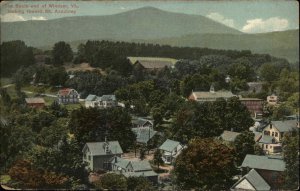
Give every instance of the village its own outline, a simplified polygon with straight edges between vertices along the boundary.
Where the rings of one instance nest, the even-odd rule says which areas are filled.
[[[283,146],[282,144],[284,136],[292,132],[297,132],[299,127],[299,115],[284,116],[283,120],[269,120],[264,117],[267,107],[277,107],[281,104],[278,96],[274,94],[268,95],[265,99],[261,99],[252,97],[244,97],[240,95],[234,94],[229,90],[222,90],[216,91],[212,83],[207,91],[200,91],[192,90],[187,98],[181,97],[186,102],[194,102],[201,105],[205,103],[214,102],[220,99],[226,101],[236,98],[246,109],[253,120],[253,124],[247,128],[246,132],[233,128],[225,130],[219,135],[212,138],[219,141],[223,144],[234,148],[239,136],[251,132],[254,145],[249,147],[253,147],[257,146],[260,154],[255,154],[251,151],[244,153],[240,166],[236,166],[238,170],[233,179],[235,181],[230,188],[232,190],[248,189],[261,190],[271,190],[280,188],[280,182],[285,171],[285,162],[283,159]],[[156,121],[156,125],[153,116],[138,116],[132,112],[131,117],[130,128],[136,137],[134,141],[134,148],[124,150],[120,145],[119,140],[110,138],[106,131],[103,141],[99,141],[85,142],[81,149],[82,161],[88,174],[88,179],[91,184],[100,180],[104,174],[111,173],[123,175],[126,177],[144,177],[156,188],[169,190],[174,188],[174,182],[172,173],[176,159],[180,155],[183,150],[189,148],[189,143],[177,141],[178,139],[166,136],[164,131],[160,131]],[[93,108],[104,110],[115,108],[134,110],[136,106],[134,104],[128,105],[127,99],[120,101],[116,95],[99,95],[89,94],[85,97],[81,97],[77,90],[72,88],[56,86],[59,90],[57,94],[43,93],[36,94],[34,97],[28,96],[25,100],[27,107],[37,110],[42,110],[46,107],[49,107],[49,98],[53,104],[68,106],[72,105],[71,110],[83,107],[88,109]],[[150,57],[128,57],[130,64],[136,68],[141,68],[145,72],[155,74],[166,69],[174,70],[176,64],[178,60],[168,58]],[[257,92],[261,90],[263,82],[249,82],[248,84],[250,93],[255,87]],[[37,83],[36,72],[32,77],[31,86],[42,87],[46,85],[43,83]],[[161,119],[160,126],[170,126],[170,121],[172,122],[174,117],[167,119]],[[224,80],[226,84],[231,84],[231,78],[228,74]],[[76,72],[69,74],[69,78],[76,78]],[[74,137],[74,134],[69,134],[70,138]],[[44,97],[49,97],[46,102]],[[26,91],[31,95],[34,93]]]

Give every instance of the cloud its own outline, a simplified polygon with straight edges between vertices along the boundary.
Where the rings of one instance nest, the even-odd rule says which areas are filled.
[[[45,17],[41,16],[35,17],[34,16],[30,19],[33,20],[47,20]]]
[[[243,26],[242,31],[248,33],[259,33],[263,32],[280,31],[285,30],[288,28],[289,24],[288,20],[283,18],[276,17],[272,17],[265,20],[259,18],[248,20],[247,21],[245,25]]]
[[[222,15],[216,12],[211,12],[213,13],[209,13],[209,14],[205,16],[211,19],[221,23],[228,26],[233,27],[235,27],[235,24],[233,19],[226,18]]]
[[[22,21],[26,21],[26,19],[22,16],[18,14],[14,13],[8,13],[0,16],[1,18],[1,22],[7,22]]]

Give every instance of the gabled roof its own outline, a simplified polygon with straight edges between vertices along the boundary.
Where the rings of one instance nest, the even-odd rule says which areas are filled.
[[[116,99],[115,95],[104,95],[100,97],[101,101],[116,101]]]
[[[166,67],[170,67],[174,66],[174,65],[177,61],[176,59],[168,58],[150,57],[127,57],[131,63],[131,64],[135,64],[134,65],[139,63],[141,65],[146,69],[160,69]]]
[[[131,166],[132,164],[133,169],[135,172],[142,171],[147,171],[152,170],[151,166],[149,162],[145,160],[141,161],[131,161]]]
[[[141,118],[135,118],[137,119],[132,119],[132,124],[136,125],[141,126],[145,125],[147,122],[151,123],[152,126],[153,124],[151,120],[149,120]]]
[[[137,142],[142,143],[146,143],[158,132],[156,131],[155,131],[151,128],[147,127],[149,128],[132,128],[132,131],[136,134],[136,138]]]
[[[271,136],[265,135],[261,135],[263,136],[259,139],[259,143],[261,143],[270,144],[274,142],[275,138]]]
[[[234,142],[237,136],[241,134],[236,132],[230,131],[224,131],[221,136],[221,137],[224,141],[233,142]]]
[[[115,156],[111,158],[110,161],[111,163],[116,165],[124,169],[126,169],[128,165],[129,161],[125,159],[121,158],[117,156]]]
[[[89,94],[85,100],[88,101],[116,101],[116,99],[115,95],[104,95],[100,97],[95,95]]]
[[[77,94],[78,94],[76,90],[70,88],[67,88],[59,90],[58,95],[63,96],[67,96],[68,95],[73,91]]]
[[[45,102],[46,101],[42,98],[25,98],[26,103],[33,104],[38,103],[41,104],[39,103],[44,104]]]
[[[97,97],[98,96],[90,94],[86,97],[85,101],[94,101]]]
[[[162,150],[166,151],[171,152],[179,145],[180,145],[180,142],[171,140],[169,139],[168,139],[158,148],[161,150]]]
[[[232,186],[232,189],[235,189],[242,181],[246,179],[253,187],[255,190],[260,191],[266,191],[271,189],[270,185],[253,169],[251,170],[237,182]]]
[[[123,154],[122,148],[120,146],[118,141],[110,141],[106,142],[90,142],[86,143],[83,149],[83,153],[87,148],[90,151],[92,156],[105,155],[119,154]],[[105,148],[107,144],[108,142],[109,153],[106,153],[106,152]]]
[[[133,161],[121,158],[117,156],[112,157],[110,160],[111,163],[124,169],[129,169],[129,167],[132,167],[132,170],[136,172],[141,171],[151,171],[152,169],[152,168],[149,162],[145,160],[141,161]]]
[[[296,123],[295,126],[292,126],[289,122],[283,121],[272,121],[271,124],[277,129],[278,129],[279,132],[285,132],[292,131],[296,129]]]
[[[244,167],[248,167],[252,169],[261,169],[275,171],[284,171],[285,169],[285,162],[281,159],[277,158],[273,158],[269,156],[263,156],[253,155],[247,154],[241,166]]]

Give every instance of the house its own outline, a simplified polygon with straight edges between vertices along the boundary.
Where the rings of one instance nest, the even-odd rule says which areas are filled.
[[[94,171],[101,170],[105,170],[109,168],[109,163],[111,158],[115,156],[121,157],[123,153],[122,149],[120,146],[118,141],[107,141],[103,142],[89,142],[85,144],[82,150],[83,154],[83,162],[87,162],[87,169]]]
[[[272,190],[280,187],[281,182],[282,180],[282,176],[285,170],[285,163],[282,158],[283,157],[273,156],[263,156],[253,155],[247,154],[241,166],[242,169],[247,172],[248,174],[251,169],[255,169],[255,170],[270,186]]]
[[[148,128],[153,128],[153,122],[150,120],[142,118],[133,118],[132,121],[132,127],[135,128],[146,128],[150,127]]]
[[[271,189],[270,185],[257,173],[255,169],[251,169],[248,173],[235,183],[230,189],[232,191],[241,191],[245,190],[261,191],[267,191]]]
[[[172,164],[177,156],[179,155],[183,148],[183,147],[180,143],[180,142],[168,139],[158,148],[163,151],[162,156],[162,158],[165,164]]]
[[[278,96],[277,96],[273,94],[269,96],[267,96],[267,103],[270,105],[276,105],[278,102]]]
[[[139,128],[134,128],[130,129],[136,134],[136,142],[138,143],[147,144],[149,140],[151,140],[157,133],[157,131],[154,131],[153,128],[149,127],[143,127]]]
[[[223,140],[225,142],[230,143],[234,142],[237,136],[241,134],[236,132],[231,131],[227,131],[225,130],[221,135],[220,137],[222,141]]]
[[[176,59],[168,58],[150,57],[127,57],[132,65],[135,67],[140,67],[147,71],[160,70],[166,68],[164,67],[173,68],[175,64],[177,61]]]
[[[25,101],[28,107],[35,108],[43,108],[45,105],[45,100],[43,98],[39,98],[36,97],[32,98],[25,98]]]
[[[108,108],[117,106],[117,103],[115,95],[104,95],[100,97],[95,95],[89,94],[85,100],[85,107],[91,107]]]
[[[114,156],[114,157],[110,159],[110,168],[109,170],[114,172],[122,174],[127,177],[132,177],[130,176],[137,177],[142,176],[147,178],[148,179],[152,182],[156,184],[158,183],[158,174],[153,171],[151,166],[149,162],[145,160],[141,161],[133,161],[121,158],[117,156]]]
[[[79,96],[78,92],[74,89],[68,88],[63,89],[59,90],[58,94],[57,95],[58,99],[58,103],[61,104],[69,104],[78,103],[79,101]]]
[[[231,93],[233,92],[229,91],[214,91],[214,87],[212,85],[209,92],[199,91],[192,91],[192,92],[188,98],[190,100],[192,100],[200,102],[215,101],[220,98],[224,98],[226,100],[232,97],[236,97],[237,96]]]
[[[282,151],[282,147],[281,143],[278,143],[274,137],[266,135],[264,135],[260,136],[260,137],[257,142],[258,142],[258,143],[266,154],[270,154],[279,153]]]
[[[264,101],[262,99],[254,98],[240,98],[241,103],[245,105],[250,113],[251,113],[252,116],[257,116],[258,114],[262,114],[263,110],[263,105]]]
[[[283,137],[285,133],[290,132],[294,130],[297,130],[297,124],[295,123],[294,125],[289,122],[285,121],[271,121],[271,123],[264,128],[263,131],[263,135],[266,135],[274,137],[276,140],[276,142],[281,142]]]

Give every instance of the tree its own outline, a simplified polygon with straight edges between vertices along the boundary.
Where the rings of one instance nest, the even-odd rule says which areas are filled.
[[[134,191],[143,190],[152,191],[156,190],[153,186],[151,182],[146,178],[141,176],[139,177],[132,177],[132,176],[127,178],[127,190],[130,191]]]
[[[144,146],[141,146],[140,150],[140,154],[139,158],[142,160],[144,160],[146,156],[146,150],[147,150],[146,146],[142,145]]]
[[[234,150],[221,143],[220,141],[211,138],[207,139],[203,139],[197,138],[191,140],[186,148],[181,153],[176,159],[174,167],[175,182],[179,189],[217,190],[224,190],[229,189],[232,184],[232,178],[236,173],[236,169],[234,163]]]
[[[135,138],[135,134],[131,130],[131,116],[124,109],[120,108],[98,109],[100,108],[85,108],[81,107],[81,108],[77,110],[73,110],[69,123],[69,128],[73,134],[74,133],[76,139],[82,147],[87,141],[104,141],[106,136],[107,140],[118,140],[124,152],[134,145]]]
[[[290,190],[296,190],[299,186],[299,136],[298,132],[294,132],[286,133],[284,136],[282,146],[283,144],[283,152],[284,160],[286,164],[286,169],[284,175],[285,181],[284,188]]]
[[[126,177],[123,175],[112,173],[107,173],[103,175],[102,175],[99,181],[97,181],[94,183],[96,188],[99,189],[104,190],[102,189],[115,190],[126,190],[127,188],[127,184]]]
[[[254,154],[254,147],[255,143],[254,138],[254,133],[247,131],[245,131],[243,132],[237,136],[234,142],[236,157],[237,165],[241,165],[242,162],[247,154]]]
[[[31,161],[27,160],[19,160],[15,162],[15,163],[9,170],[9,174],[13,180],[18,181],[20,185],[18,185],[22,188],[29,189],[27,188],[35,189],[39,188],[44,189],[50,189],[67,188],[68,182],[68,177],[54,173],[54,172],[45,171],[42,169],[38,169],[32,165]]]
[[[34,60],[33,51],[31,47],[26,46],[26,45],[23,41],[17,40],[15,41],[3,42],[0,47],[1,59],[1,77],[6,76],[8,77],[15,72],[22,66],[27,67],[34,64]]]
[[[158,169],[159,169],[159,167],[162,163],[163,165],[162,155],[159,149],[156,149],[155,154],[154,152],[153,163],[156,164]]]
[[[237,132],[248,130],[250,126],[252,126],[254,123],[253,118],[252,120],[251,115],[246,106],[241,103],[238,97],[233,97],[229,99],[228,98],[227,103],[226,110],[222,110],[224,111],[226,120],[224,121],[224,125],[226,130],[230,130],[232,129]]]
[[[59,66],[63,64],[64,62],[68,62],[72,61],[73,55],[72,49],[71,49],[70,45],[62,41],[55,43],[53,48],[52,51],[53,63],[55,66]]]

